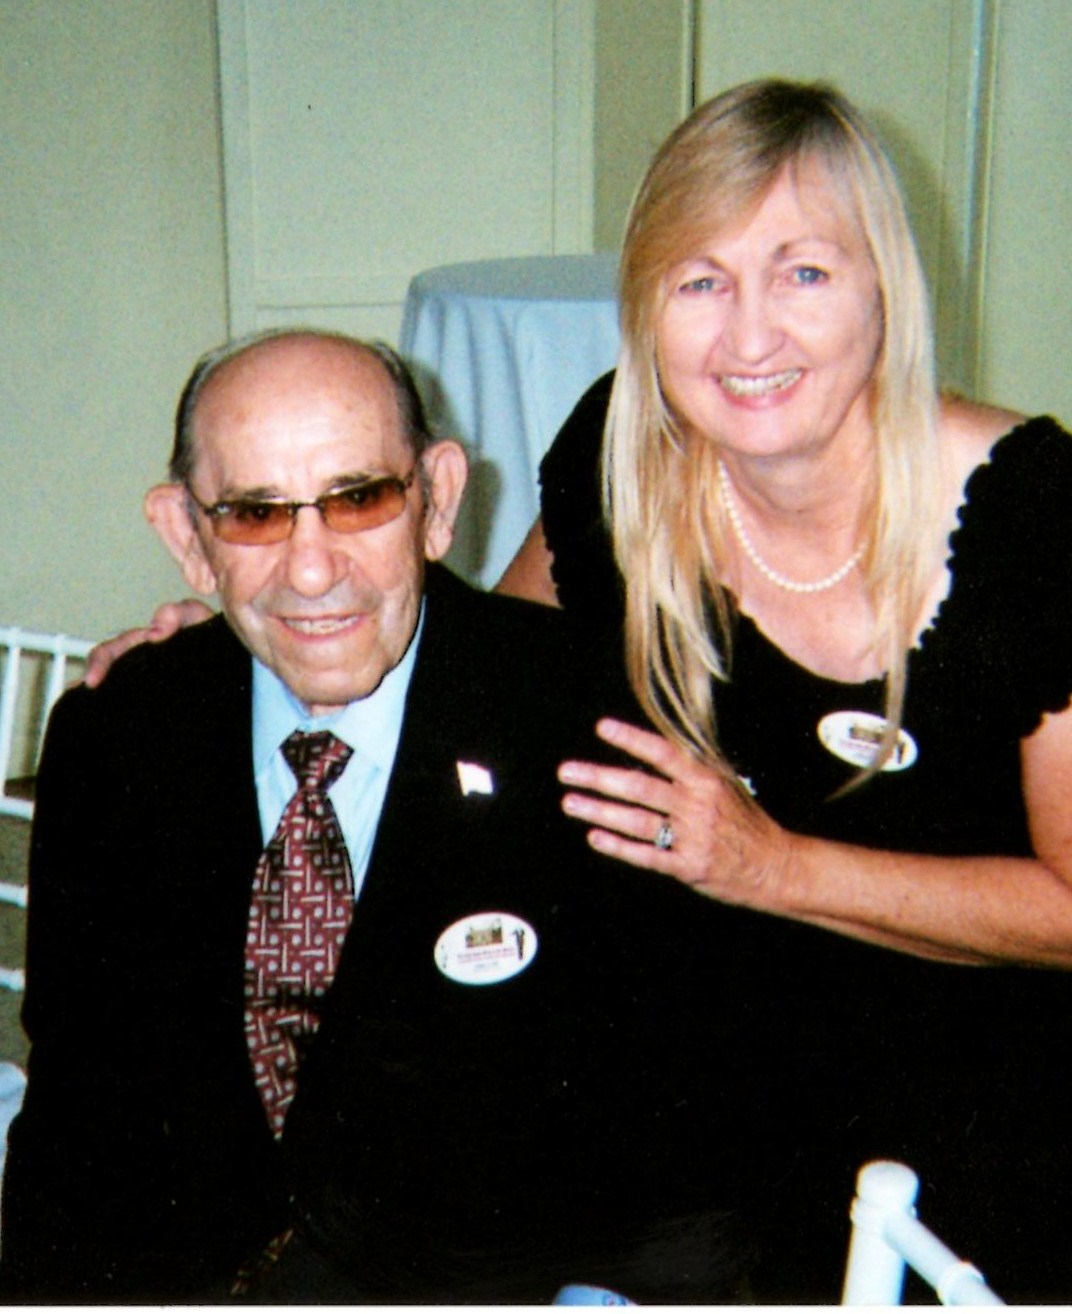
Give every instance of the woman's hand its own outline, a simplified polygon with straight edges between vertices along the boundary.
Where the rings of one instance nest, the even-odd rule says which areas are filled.
[[[162,604],[156,611],[149,626],[131,629],[96,645],[89,653],[84,681],[89,688],[95,688],[102,682],[113,663],[128,650],[145,642],[160,642],[170,637],[180,629],[207,619],[214,613],[204,604],[192,598],[180,602]]]
[[[659,735],[616,720],[600,720],[596,733],[607,743],[629,754],[651,770],[614,767],[570,760],[559,767],[558,779],[572,789],[563,797],[563,811],[591,826],[587,838],[593,849],[631,864],[670,875],[714,898],[730,903],[774,910],[779,904],[779,891],[789,865],[793,837],[776,825],[740,787]]]

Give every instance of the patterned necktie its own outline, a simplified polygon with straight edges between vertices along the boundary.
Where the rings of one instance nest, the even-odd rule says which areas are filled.
[[[256,1082],[274,1134],[279,1137],[295,1090],[298,1067],[319,1023],[320,1004],[332,980],[351,919],[353,907],[353,882],[348,855],[336,814],[326,791],[344,770],[353,750],[327,732],[293,733],[282,746],[282,752],[299,784],[257,866],[252,895],[245,958],[245,1027]]]

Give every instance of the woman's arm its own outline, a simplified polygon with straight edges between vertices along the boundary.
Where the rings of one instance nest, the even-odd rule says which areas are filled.
[[[541,517],[537,518],[519,550],[494,588],[494,592],[517,597],[556,607],[560,606],[552,577],[551,568],[553,556],[546,544]]]
[[[1036,857],[941,857],[878,851],[787,832],[724,778],[660,736],[620,722],[603,720],[597,728],[601,737],[655,771],[629,770],[576,762],[563,763],[559,776],[570,789],[563,799],[564,811],[590,825],[589,843],[602,853],[673,877],[715,899],[818,925],[862,940],[932,958],[980,964],[1006,962],[1072,968],[1072,708],[1048,717],[1022,746],[1023,786]],[[673,829],[673,848],[660,851],[652,842],[666,819]]]

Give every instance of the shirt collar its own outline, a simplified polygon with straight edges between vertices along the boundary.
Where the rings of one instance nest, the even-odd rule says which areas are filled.
[[[425,604],[423,599],[417,626],[403,658],[383,679],[372,693],[324,716],[312,716],[281,679],[257,658],[253,657],[253,753],[255,774],[259,777],[283,742],[295,731],[329,730],[354,750],[384,769],[390,769],[400,735],[405,701],[425,620]]]

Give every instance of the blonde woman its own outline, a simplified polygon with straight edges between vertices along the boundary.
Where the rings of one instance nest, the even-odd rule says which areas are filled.
[[[766,81],[737,88],[699,108],[662,146],[639,190],[625,235],[620,281],[623,344],[617,371],[584,398],[543,465],[542,518],[500,586],[623,626],[627,674],[653,730],[613,720],[599,726],[620,763],[563,763],[564,809],[588,827],[590,844],[611,857],[677,879],[709,897],[796,923],[771,971],[808,1000],[802,1063],[818,1050],[849,1085],[830,1137],[865,1154],[910,1154],[949,1212],[954,1243],[970,1250],[1005,1294],[1053,1299],[1072,1290],[1072,1274],[1054,1252],[1072,1217],[1065,1183],[1036,1176],[1061,1125],[1046,1065],[1072,1014],[1072,981],[1019,966],[1072,966],[1072,530],[1072,441],[1055,423],[938,395],[925,285],[893,171],[857,111],[832,89]],[[1037,1183],[1046,1222],[1013,1221]],[[847,1147],[838,1190],[850,1190]]]

